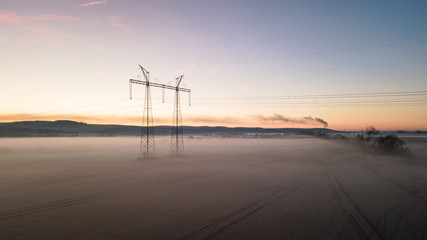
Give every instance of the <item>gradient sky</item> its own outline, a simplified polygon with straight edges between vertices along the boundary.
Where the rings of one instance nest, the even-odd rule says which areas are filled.
[[[337,94],[427,91],[427,1],[173,1],[147,1],[125,0],[92,1],[78,0],[2,0],[0,6],[0,121],[45,120],[67,119],[95,123],[140,124],[143,102],[143,86],[133,86],[133,99],[129,100],[129,79],[141,75],[138,63],[150,71],[152,81],[167,83],[184,73],[183,85],[192,89],[192,105],[188,107],[188,96],[182,93],[183,125],[208,125],[282,127],[322,127],[321,123],[302,124],[304,117],[320,118],[329,123],[329,128],[343,130],[357,130],[372,124],[381,130],[394,129],[427,130],[427,95],[420,96],[416,99],[399,98],[325,99],[279,100],[270,96],[332,95]],[[152,89],[153,111],[156,125],[172,123],[173,91],[166,92],[166,103],[161,102],[161,89]],[[268,97],[261,101],[255,97]]]

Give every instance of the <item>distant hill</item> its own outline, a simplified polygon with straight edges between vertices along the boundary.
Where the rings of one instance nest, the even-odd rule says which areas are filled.
[[[59,120],[57,121],[28,121],[4,123],[0,123],[0,137],[43,137],[74,136],[139,136],[141,132],[141,126],[112,125],[90,124],[66,120]],[[239,127],[235,128],[223,127],[213,127],[203,126],[199,127],[185,126],[183,128],[185,135],[254,135],[258,134],[263,135],[285,135],[289,134],[310,135],[332,133],[340,133],[340,131],[322,128],[311,128],[307,129],[297,128],[249,128]],[[171,131],[171,126],[155,126],[154,131],[156,135],[169,135]]]

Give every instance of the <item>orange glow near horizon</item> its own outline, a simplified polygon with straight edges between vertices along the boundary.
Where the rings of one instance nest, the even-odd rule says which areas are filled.
[[[4,114],[0,116],[0,122],[38,121],[45,121],[68,120],[93,124],[109,124],[130,125],[141,126],[142,116],[125,116],[103,115],[95,115],[53,114],[49,115],[27,114]],[[213,126],[236,127],[250,127],[273,128],[323,128],[324,126],[320,124],[307,124],[276,122],[262,122],[252,117],[244,117],[240,118],[226,117],[192,116],[183,116],[183,125],[188,126]],[[329,119],[329,125],[327,128],[335,130],[340,130],[355,131],[360,130],[368,126],[372,125],[381,130],[427,130],[427,124],[422,121],[415,121],[402,123],[401,119],[396,119],[387,121],[380,119],[368,121],[362,118],[344,121],[339,121],[343,119]],[[154,117],[154,125],[171,125],[172,120],[168,117]]]
[[[324,6],[316,1],[310,4],[294,1],[254,1],[249,4],[243,4],[232,1],[189,1],[164,3],[160,1],[100,0],[74,1],[3,1],[0,10],[0,59],[1,67],[0,122],[47,120],[72,120],[86,123],[140,125],[144,106],[145,86],[133,84],[131,101],[129,79],[144,79],[139,64],[149,72],[148,81],[171,85],[177,77],[184,74],[181,86],[191,90],[191,108],[189,94],[182,92],[181,101],[183,125],[208,126],[282,128],[322,128],[328,124],[328,128],[338,130],[358,130],[371,125],[381,130],[427,130],[427,34],[425,27],[424,3],[369,4],[339,3]],[[175,92],[166,88],[163,98],[162,89],[153,86],[150,91],[155,125],[171,125]],[[158,19],[147,24],[146,19]]]

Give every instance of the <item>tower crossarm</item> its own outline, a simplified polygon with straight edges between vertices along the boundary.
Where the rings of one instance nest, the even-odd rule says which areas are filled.
[[[156,83],[142,80],[130,79],[129,78],[129,83],[139,84],[149,86],[172,90],[186,92],[191,92],[191,89],[179,87],[174,86],[170,85]]]

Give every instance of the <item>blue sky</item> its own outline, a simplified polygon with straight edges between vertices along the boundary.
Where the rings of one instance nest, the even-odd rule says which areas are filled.
[[[187,1],[143,1],[121,0],[97,1],[6,1],[0,5],[0,78],[2,89],[0,111],[0,121],[69,118],[90,122],[137,124],[142,104],[143,88],[135,86],[134,100],[128,100],[128,79],[140,75],[138,64],[143,65],[157,81],[165,83],[184,73],[184,85],[192,89],[193,105],[189,107],[183,104],[184,124],[281,127],[301,126],[295,123],[273,122],[258,122],[254,116],[271,116],[278,114],[294,119],[310,116],[321,118],[329,122],[329,127],[340,129],[357,129],[373,124],[380,128],[426,128],[427,116],[424,105],[410,106],[381,105],[381,107],[331,107],[336,103],[313,100],[313,105],[290,106],[281,102],[233,102],[232,97],[289,96],[329,94],[416,91],[427,90],[426,72],[427,50],[427,2],[423,1]],[[165,104],[161,104],[161,92],[153,90],[153,108],[157,124],[171,123],[172,93],[168,93]]]

